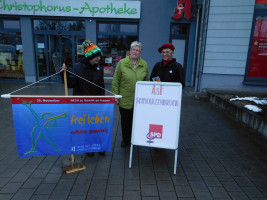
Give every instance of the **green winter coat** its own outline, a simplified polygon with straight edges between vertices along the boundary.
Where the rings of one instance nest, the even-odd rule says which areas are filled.
[[[149,72],[147,62],[140,58],[139,60],[138,67],[134,68],[130,60],[129,56],[127,56],[127,57],[119,61],[115,71],[112,83],[112,92],[117,95],[122,95],[122,98],[118,100],[120,101],[119,106],[126,109],[130,109],[133,107],[135,92],[135,85],[137,81],[148,81],[149,79]]]

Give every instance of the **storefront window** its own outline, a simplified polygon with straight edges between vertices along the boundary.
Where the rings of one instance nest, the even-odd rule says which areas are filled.
[[[117,65],[120,60],[128,55],[131,42],[138,40],[138,25],[135,23],[98,23],[98,27],[97,42],[103,53],[102,59],[103,58],[102,62],[104,63],[104,76],[107,77],[112,77],[114,73],[116,65]]]
[[[25,78],[24,71],[23,52],[21,36],[20,24],[19,20],[16,20],[0,19],[0,33],[1,31],[0,38],[0,78],[17,79],[21,79]]]

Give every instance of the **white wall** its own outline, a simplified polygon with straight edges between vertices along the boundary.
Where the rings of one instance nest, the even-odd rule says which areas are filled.
[[[206,43],[203,71],[204,74],[217,74],[240,75],[244,76],[246,67],[246,63],[248,50],[252,24],[254,10],[255,0],[210,0],[210,5]]]

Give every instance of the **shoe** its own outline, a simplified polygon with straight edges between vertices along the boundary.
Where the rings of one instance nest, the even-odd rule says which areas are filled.
[[[93,157],[94,156],[94,152],[89,152],[91,153],[87,153],[87,154],[89,157]]]
[[[99,155],[104,156],[105,156],[105,152],[99,152]]]
[[[121,142],[121,147],[125,147],[128,146],[128,143],[123,140]]]

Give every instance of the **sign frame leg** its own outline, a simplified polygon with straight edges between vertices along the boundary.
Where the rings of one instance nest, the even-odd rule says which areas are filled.
[[[129,164],[129,168],[131,168],[132,164],[132,158],[133,148],[133,144],[131,144],[130,153]]]
[[[178,147],[175,151],[175,155],[174,166],[174,174],[176,175],[177,162],[178,152]]]

